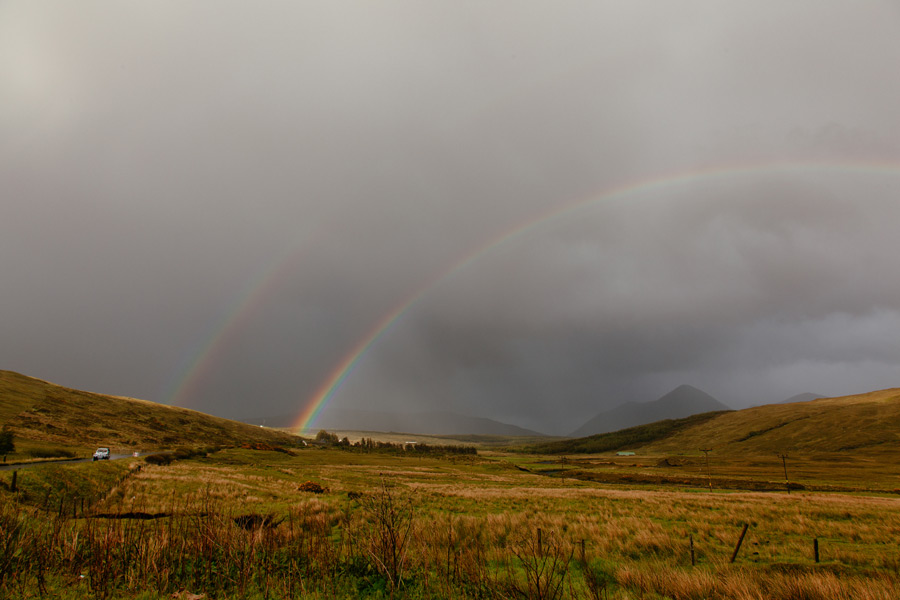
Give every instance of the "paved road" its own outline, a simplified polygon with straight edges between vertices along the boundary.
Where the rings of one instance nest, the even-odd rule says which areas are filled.
[[[34,467],[35,466],[53,464],[70,464],[88,462],[92,462],[93,458],[83,458],[79,459],[65,459],[24,463],[12,463],[8,464],[4,463],[0,463],[0,470],[15,470]],[[132,454],[111,454],[110,460],[115,460],[132,457]],[[150,453],[143,453],[144,455]]]

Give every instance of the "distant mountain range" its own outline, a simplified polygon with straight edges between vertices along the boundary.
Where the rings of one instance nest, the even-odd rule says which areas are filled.
[[[314,426],[318,429],[410,433],[441,435],[459,435],[463,434],[478,435],[523,436],[532,437],[546,435],[535,431],[487,418],[474,417],[446,411],[435,411],[408,413],[345,409],[335,409],[321,416]],[[266,425],[271,427],[290,426],[293,417],[273,417],[263,420],[248,420],[247,422]]]
[[[323,415],[315,425],[315,429],[455,435],[541,436],[545,434],[492,419],[468,416],[448,411],[434,411],[407,413],[353,409],[334,409]],[[568,436],[576,438],[617,431],[666,419],[680,419],[702,413],[734,410],[706,392],[689,385],[681,385],[658,399],[650,402],[626,402],[611,409],[600,412]],[[246,419],[244,422],[271,427],[291,427],[296,418],[291,414],[261,419]],[[807,402],[825,397],[815,393],[802,393],[774,404]]]
[[[695,414],[732,409],[705,392],[689,385],[681,385],[657,400],[645,403],[627,402],[609,410],[601,412],[571,433],[571,437],[581,437],[610,432],[667,419],[674,419],[687,417]]]

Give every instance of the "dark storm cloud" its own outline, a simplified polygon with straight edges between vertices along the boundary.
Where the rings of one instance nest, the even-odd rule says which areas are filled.
[[[376,342],[334,398],[335,405],[411,409],[436,406],[506,419],[543,430],[569,431],[582,418],[624,399],[651,399],[686,381],[739,406],[808,391],[829,394],[892,386],[898,356],[889,343],[900,310],[891,240],[900,174],[838,170],[764,172],[658,188],[573,211],[513,238],[428,288],[429,283],[474,251],[517,227],[622,183],[727,165],[799,162],[897,165],[900,153],[898,13],[888,4],[757,3],[727,7],[709,1],[664,5],[412,2],[245,6],[240,3],[161,2],[148,5],[7,3],[0,10],[0,276],[3,281],[0,366],[78,387],[161,400],[182,380],[187,405],[228,416],[295,412],[350,350],[390,312],[421,293],[421,299]]]
[[[663,198],[638,198],[629,206],[596,206],[547,234],[531,232],[469,267],[450,284],[435,289],[435,298],[416,316],[422,323],[406,324],[416,337],[394,345],[411,351],[393,356],[394,379],[413,371],[437,390],[434,396],[455,395],[466,404],[467,386],[453,388],[455,381],[470,382],[468,389],[482,390],[505,386],[510,393],[491,396],[498,410],[550,416],[563,408],[576,412],[580,406],[600,406],[611,398],[652,399],[683,381],[693,381],[737,406],[789,397],[791,386],[819,386],[836,394],[892,384],[893,371],[872,364],[895,365],[900,355],[890,340],[897,330],[900,287],[894,278],[879,275],[893,270],[891,225],[900,217],[900,205],[886,198],[866,199],[867,186],[858,183],[827,189],[778,176],[764,183],[697,184]],[[480,394],[467,392],[471,411],[484,402]],[[846,377],[852,363],[869,377]],[[820,175],[815,178],[840,179],[841,174]],[[827,365],[840,367],[829,375]]]

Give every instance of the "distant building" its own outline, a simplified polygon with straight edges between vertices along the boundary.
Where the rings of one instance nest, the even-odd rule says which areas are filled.
[[[631,451],[620,451],[615,455],[620,456],[635,456],[636,454],[635,452]]]

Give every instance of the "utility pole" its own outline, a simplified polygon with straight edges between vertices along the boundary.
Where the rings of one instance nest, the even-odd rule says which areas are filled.
[[[784,454],[777,455],[782,459],[784,472],[785,482],[787,489],[788,494],[792,493],[791,492],[786,465],[786,459],[788,455]]]
[[[712,487],[710,470],[708,453],[713,449],[708,448],[706,449],[700,449],[700,451],[704,453],[705,457],[706,470],[708,481],[709,491],[712,492]]]

